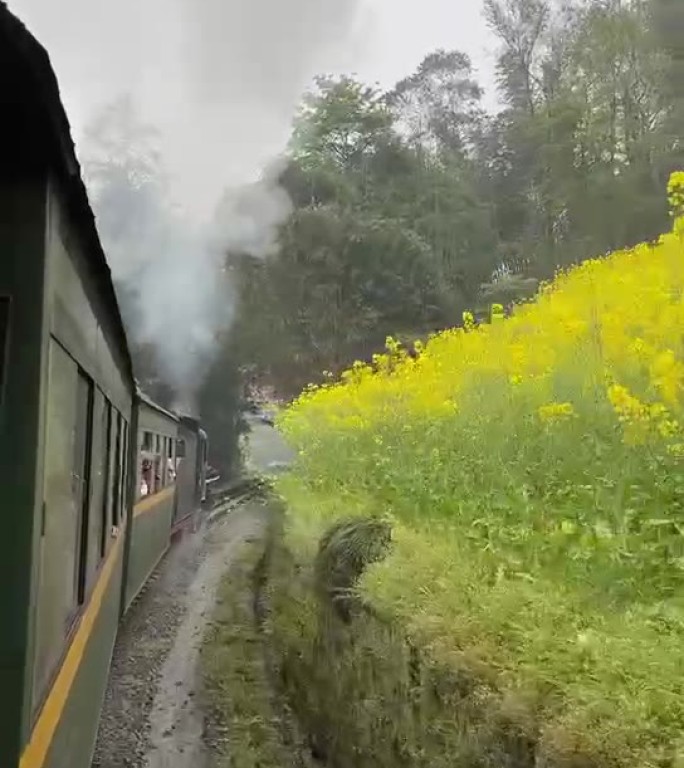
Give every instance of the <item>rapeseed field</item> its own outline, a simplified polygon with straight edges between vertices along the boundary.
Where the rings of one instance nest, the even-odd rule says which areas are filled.
[[[502,701],[517,701],[534,724],[538,754],[556,756],[546,764],[652,766],[684,766],[684,173],[673,174],[668,190],[673,227],[657,241],[584,262],[545,285],[533,301],[516,307],[511,317],[477,327],[466,314],[463,327],[439,333],[410,355],[391,339],[371,365],[358,363],[338,381],[306,391],[282,416],[279,425],[300,454],[293,474],[282,481],[281,489],[290,502],[292,535],[312,540],[333,518],[368,513],[388,518],[394,527],[391,555],[367,572],[360,587],[368,600],[397,619],[439,662],[474,671]]]

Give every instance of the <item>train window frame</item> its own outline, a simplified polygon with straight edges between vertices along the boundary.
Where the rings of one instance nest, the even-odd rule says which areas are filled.
[[[83,586],[84,602],[88,600],[97,582],[105,561],[107,536],[107,517],[109,486],[108,479],[110,459],[109,454],[109,434],[111,414],[111,404],[104,392],[96,383],[92,381],[92,395],[89,452],[89,465],[90,481],[88,505],[85,521],[85,550],[82,582]]]
[[[12,297],[4,294],[0,296],[0,408],[4,401],[5,384],[8,376],[9,362],[9,354],[11,331]]]

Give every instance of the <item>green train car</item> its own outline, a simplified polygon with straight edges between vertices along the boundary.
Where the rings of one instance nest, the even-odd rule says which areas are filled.
[[[0,542],[0,607],[4,629],[0,634],[0,768],[89,768],[118,624],[180,529],[197,513],[206,491],[206,437],[198,422],[161,409],[138,390],[112,282],[85,190],[57,84],[47,53],[0,1],[0,363],[0,507],[5,527]]]

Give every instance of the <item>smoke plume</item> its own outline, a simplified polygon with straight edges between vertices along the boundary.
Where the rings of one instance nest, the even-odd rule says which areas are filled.
[[[116,3],[95,3],[90,0],[15,0],[11,5],[48,49],[59,78],[65,104],[72,121],[110,267],[124,301],[129,335],[136,343],[152,345],[164,377],[181,398],[191,398],[212,360],[219,335],[230,323],[234,304],[224,268],[226,251],[239,251],[266,258],[275,248],[277,229],[290,212],[290,201],[277,183],[278,165],[274,160],[285,146],[299,98],[316,73],[346,68],[349,46],[360,39],[359,0],[120,0]]]

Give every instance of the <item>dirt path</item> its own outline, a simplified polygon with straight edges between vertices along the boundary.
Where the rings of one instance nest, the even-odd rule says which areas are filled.
[[[199,692],[199,653],[207,623],[211,618],[220,579],[245,541],[261,535],[265,529],[266,513],[264,506],[247,504],[189,536],[172,549],[122,625],[117,643],[98,736],[93,768],[206,768],[208,761],[203,735],[205,724]]]

